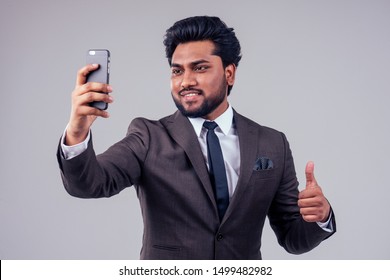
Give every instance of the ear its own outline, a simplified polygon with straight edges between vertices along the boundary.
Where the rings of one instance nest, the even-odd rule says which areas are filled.
[[[225,76],[227,83],[229,86],[233,86],[235,81],[236,65],[234,64],[229,64],[225,69]]]

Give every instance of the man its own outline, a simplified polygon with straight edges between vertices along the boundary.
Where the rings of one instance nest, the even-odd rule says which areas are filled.
[[[178,111],[157,121],[138,118],[131,123],[126,137],[99,156],[94,154],[90,127],[97,117],[108,117],[107,112],[90,107],[89,103],[93,101],[113,102],[110,96],[99,92],[111,93],[112,89],[108,84],[86,83],[86,75],[97,69],[98,65],[87,65],[78,72],[76,87],[72,96],[72,110],[69,123],[61,141],[58,154],[58,159],[65,188],[71,195],[83,198],[109,197],[130,186],[136,188],[142,211],[144,230],[141,259],[261,259],[261,238],[263,226],[267,215],[280,244],[289,252],[297,254],[309,251],[336,231],[334,215],[313,174],[314,164],[309,162],[306,168],[306,189],[299,193],[292,155],[284,134],[269,128],[261,126],[234,111],[227,100],[235,81],[235,73],[241,57],[239,43],[232,29],[227,27],[218,17],[190,17],[175,23],[167,32],[164,41],[167,56],[171,69],[171,92]]]

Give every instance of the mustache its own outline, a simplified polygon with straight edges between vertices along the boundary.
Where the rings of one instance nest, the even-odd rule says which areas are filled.
[[[192,88],[185,88],[181,90],[180,90],[178,94],[181,95],[186,92],[195,92],[199,94],[201,94],[204,92],[200,89]]]

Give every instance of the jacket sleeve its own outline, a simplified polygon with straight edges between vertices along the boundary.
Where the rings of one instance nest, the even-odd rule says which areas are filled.
[[[129,126],[128,133],[126,137],[117,143],[111,146],[108,150],[101,154],[96,156],[94,149],[93,150],[92,135],[88,144],[88,148],[81,154],[69,160],[64,159],[60,145],[58,146],[57,157],[64,186],[67,191],[70,195],[82,198],[89,198],[110,197],[120,192],[125,188],[138,183],[141,177],[142,171],[142,165],[147,153],[149,140],[147,125],[140,119],[135,119]]]
[[[310,223],[303,220],[298,205],[298,196],[299,192],[298,187],[298,181],[296,175],[292,154],[287,140],[284,134],[281,134],[283,142],[284,160],[283,173],[278,190],[271,205],[268,215],[270,224],[276,235],[279,243],[284,249],[290,253],[297,254],[301,254],[309,251],[316,247],[324,240],[332,235],[336,230],[334,213],[332,220],[333,232],[328,232],[324,230],[316,223]]]

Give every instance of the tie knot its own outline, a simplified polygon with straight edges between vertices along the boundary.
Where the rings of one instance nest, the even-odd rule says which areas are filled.
[[[209,122],[211,121],[205,121],[203,124],[204,127],[209,130],[213,130],[218,126],[217,123],[216,123],[213,121]]]

